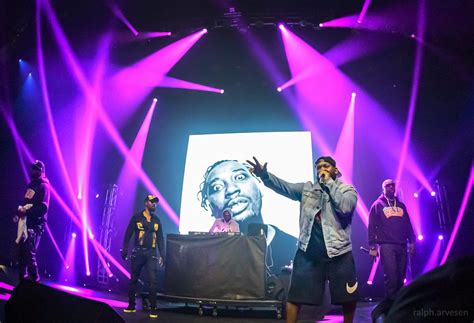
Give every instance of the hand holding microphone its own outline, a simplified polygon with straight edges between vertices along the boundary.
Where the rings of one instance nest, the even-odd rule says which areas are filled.
[[[325,184],[331,177],[329,172],[324,170],[321,170],[318,174],[318,178],[320,183],[323,184]]]

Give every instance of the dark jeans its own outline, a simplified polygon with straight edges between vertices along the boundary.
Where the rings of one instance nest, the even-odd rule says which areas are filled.
[[[407,249],[406,245],[398,244],[380,244],[380,256],[384,271],[384,280],[385,290],[387,298],[393,300],[398,291],[403,287],[404,283],[404,279],[406,274],[407,264]]]
[[[21,241],[18,246],[19,250],[18,258],[19,270],[19,280],[27,278],[33,281],[39,281],[40,279],[38,271],[38,267],[36,259],[37,251],[41,236],[43,231],[42,228],[36,228],[34,229],[28,229],[28,237],[25,241]]]
[[[145,267],[147,278],[150,285],[149,290],[149,294],[150,304],[151,308],[156,308],[156,284],[156,274],[158,263],[158,257],[156,249],[146,249],[134,248],[132,252],[131,258],[132,260],[131,277],[129,285],[129,293],[128,293],[130,305],[136,305],[135,301],[136,295],[137,284],[142,268]]]

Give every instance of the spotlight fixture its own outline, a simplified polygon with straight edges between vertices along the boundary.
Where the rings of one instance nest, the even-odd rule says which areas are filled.
[[[435,191],[431,191],[430,195],[433,197],[436,196],[436,192]]]
[[[319,27],[322,27],[320,28],[324,27],[324,24],[323,23],[319,23]]]
[[[74,238],[74,240],[77,236],[77,235],[74,231],[72,234],[72,238]]]
[[[413,194],[414,198],[418,198],[419,196],[420,195],[416,192],[414,193]]]
[[[418,238],[419,241],[421,241],[425,238],[424,237],[422,234],[419,234],[417,238]]]
[[[277,89],[278,92],[281,92],[282,90],[281,86],[280,88],[279,86]]]
[[[374,282],[370,280],[368,281],[367,282],[368,285],[372,285],[373,283]]]
[[[440,234],[439,236],[438,234],[438,240],[443,240],[444,238],[444,236]]]

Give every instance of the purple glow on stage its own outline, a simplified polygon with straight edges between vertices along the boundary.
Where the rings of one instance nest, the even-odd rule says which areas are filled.
[[[0,287],[1,289],[5,289],[11,291],[13,291],[14,287],[15,286],[12,286],[4,282],[0,282]]]
[[[324,322],[331,323],[339,323],[344,321],[344,319],[342,315],[324,315]]]
[[[418,234],[417,238],[420,242],[421,241],[424,239],[424,236],[421,234]]]
[[[200,91],[204,91],[217,93],[222,94],[224,90],[220,89],[211,87],[178,79],[166,76],[160,81],[160,83],[156,85],[163,88],[176,88],[193,90]]]
[[[365,0],[364,3],[362,10],[359,15],[357,21],[358,24],[362,23],[364,19],[371,2],[371,0]]]
[[[376,262],[373,262],[371,270],[369,274],[369,276],[367,282],[369,285],[369,281],[371,285],[372,284],[374,280],[376,272],[380,262],[380,257],[377,257],[375,261]]]
[[[400,159],[397,171],[396,181],[399,182],[405,167],[405,161],[407,157],[413,124],[419,87],[419,83],[421,75],[422,59],[422,52],[423,48],[421,43],[417,42],[416,48],[414,68],[412,80],[412,85],[410,97],[408,116],[404,136],[402,147],[400,153]],[[417,35],[418,34],[423,40],[426,26],[425,0],[419,0]]]
[[[0,300],[3,300],[8,301],[10,299],[11,295],[12,294],[0,294]]]
[[[459,211],[457,215],[455,223],[452,231],[446,248],[443,255],[440,265],[443,265],[446,261],[448,257],[455,239],[457,235],[461,222],[465,213],[466,208],[471,194],[472,188],[474,184],[474,165],[471,165],[471,169],[464,194]]]
[[[422,273],[425,273],[437,267],[438,261],[440,256],[442,243],[442,241],[438,236],[438,240],[437,240],[434,248],[433,249],[427,262],[425,265]]]
[[[120,8],[115,4],[111,4],[111,9],[113,13],[121,22],[125,24],[126,27],[131,31],[134,36],[137,36],[139,33],[132,25],[128,19],[125,16]]]

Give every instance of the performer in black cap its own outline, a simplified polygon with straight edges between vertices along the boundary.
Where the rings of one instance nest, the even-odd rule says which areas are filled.
[[[40,281],[36,256],[40,239],[47,221],[47,214],[49,205],[50,195],[49,181],[45,175],[45,164],[37,159],[30,167],[30,181],[27,187],[22,205],[18,206],[17,216],[14,217],[14,221],[18,223],[18,233],[16,241],[19,247],[19,279],[27,278],[34,281]]]
[[[155,274],[158,265],[163,266],[164,262],[164,242],[161,221],[154,213],[156,205],[159,201],[158,197],[152,195],[148,195],[145,199],[145,209],[134,214],[131,219],[126,230],[121,251],[121,256],[125,261],[127,258],[129,241],[134,233],[134,246],[131,256],[132,262],[131,267],[131,277],[129,285],[129,305],[123,312],[136,312],[135,305],[136,289],[141,270],[145,266],[146,272],[150,285],[149,291],[150,295],[150,306],[151,306],[149,318],[157,318],[156,305],[156,279]]]
[[[298,241],[298,248],[293,264],[293,268],[287,300],[287,322],[296,322],[299,309],[302,304],[322,305],[325,282],[329,279],[329,284],[332,303],[342,305],[344,318],[344,322],[352,322],[358,297],[358,285],[352,252],[351,233],[351,222],[357,202],[357,193],[353,186],[344,183],[338,179],[341,175],[334,159],[328,156],[324,156],[317,159],[315,163],[318,178],[317,182],[295,183],[289,183],[279,178],[267,171],[267,163],[261,164],[254,156],[253,161],[246,161],[252,165],[254,174],[262,179],[265,186],[284,196],[300,202],[300,233]]]

